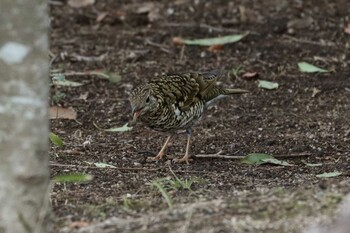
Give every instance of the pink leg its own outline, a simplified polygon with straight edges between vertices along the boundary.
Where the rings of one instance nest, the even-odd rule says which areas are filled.
[[[171,138],[171,136],[168,136],[168,137],[165,142],[163,146],[159,152],[157,156],[153,157],[149,157],[148,159],[153,161],[157,161],[161,159],[162,159],[165,154],[166,153],[164,153]]]
[[[191,134],[188,134],[186,149],[185,154],[181,159],[174,159],[173,162],[178,163],[187,162],[185,163],[189,164],[189,152],[190,142]]]

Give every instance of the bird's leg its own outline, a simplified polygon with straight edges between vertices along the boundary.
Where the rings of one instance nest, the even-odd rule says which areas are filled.
[[[157,156],[153,157],[149,157],[148,159],[150,160],[157,161],[161,159],[162,159],[165,154],[164,152],[167,147],[168,144],[172,136],[168,136],[163,146],[159,152]]]
[[[187,134],[187,142],[185,154],[181,159],[174,159],[173,162],[178,163],[187,162],[185,163],[189,164],[189,154],[190,140],[192,133],[192,129],[190,128],[186,130]]]

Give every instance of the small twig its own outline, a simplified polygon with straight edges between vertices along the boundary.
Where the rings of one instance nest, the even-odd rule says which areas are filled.
[[[170,27],[185,27],[190,28],[197,27],[206,29],[219,32],[239,32],[239,30],[231,28],[225,28],[221,27],[213,26],[207,24],[201,23],[203,24],[191,23],[166,23],[161,26]]]
[[[180,59],[179,57],[180,62],[182,62],[184,58],[185,45],[183,45],[180,52]]]
[[[95,71],[84,71],[80,72],[72,71],[71,72],[61,73],[60,74],[64,76],[78,76],[93,75],[100,76],[107,79],[110,77],[108,75],[101,72]],[[53,75],[52,73],[51,75]]]
[[[50,166],[59,167],[70,167],[86,169],[113,169],[123,171],[156,171],[161,170],[165,168],[165,166],[157,168],[151,169],[153,168],[136,168],[118,167],[101,167],[85,166],[69,164],[59,164],[51,163]]]
[[[205,171],[189,170],[175,170],[174,173],[176,172],[177,173],[181,173],[192,174],[190,173],[195,174],[205,174],[214,173],[216,172]]]
[[[173,175],[173,176],[177,178],[176,174],[174,172],[171,167],[171,165],[169,162],[168,167],[170,171]]]
[[[51,67],[53,63],[56,59],[58,56],[53,53],[50,51],[49,50],[49,55],[51,58],[50,62],[49,63],[49,67]]]
[[[80,55],[75,53],[71,54],[71,58],[72,57],[78,61],[93,62],[97,61],[100,62],[102,61],[107,57],[108,53],[108,52],[105,53],[99,56],[86,56]]]
[[[336,44],[332,42],[321,43],[321,42],[307,40],[305,39],[296,38],[291,36],[285,35],[283,37],[289,40],[300,43],[304,43],[309,44],[321,46],[327,46],[331,47],[336,46]]]
[[[273,156],[276,158],[288,158],[303,157],[307,157],[311,155],[311,153],[297,153],[293,154],[289,154],[279,155]]]
[[[214,154],[200,154],[194,155],[194,157],[199,158],[216,158],[233,159],[242,159],[246,156],[242,156],[226,155],[222,155],[222,150]],[[276,155],[273,157],[278,158],[287,158],[302,157],[306,157],[311,155],[311,153],[300,153],[298,154],[292,154],[280,155]]]
[[[167,47],[161,44],[157,43],[156,43],[146,38],[145,41],[147,44],[161,49],[163,52],[170,54],[172,54],[172,50],[171,52],[170,50],[166,48]]]

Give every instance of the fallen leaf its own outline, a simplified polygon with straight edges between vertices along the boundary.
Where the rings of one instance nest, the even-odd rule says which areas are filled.
[[[69,227],[72,228],[81,228],[89,226],[90,224],[89,222],[81,221],[76,221],[71,223],[70,223]]]
[[[135,13],[140,14],[144,14],[149,12],[155,7],[155,3],[151,2],[145,2],[141,4],[137,6],[137,7],[134,11]]]
[[[88,174],[80,173],[72,173],[70,174],[58,175],[54,177],[53,176],[53,181],[63,183],[76,183],[85,182],[89,181],[93,179],[93,176]]]
[[[246,80],[252,79],[258,77],[258,73],[256,72],[247,72],[241,76],[243,77],[241,78],[248,79]]]
[[[307,17],[299,19],[294,19],[290,20],[287,24],[287,27],[290,28],[301,29],[309,27],[314,22],[313,18],[309,16],[310,17]]]
[[[184,44],[183,40],[179,37],[174,37],[173,36],[172,41],[175,45],[183,45]]]
[[[322,163],[318,163],[312,164],[314,163],[308,163],[304,161],[302,161],[305,165],[311,167],[315,167],[322,166]]]
[[[329,178],[338,176],[342,174],[342,172],[331,172],[329,173],[324,173],[316,175],[316,177],[321,178]]]
[[[70,81],[65,79],[64,81],[58,81],[60,80],[53,81],[53,84],[59,86],[66,86],[75,87],[82,86],[83,84],[78,82]]]
[[[127,122],[125,125],[124,125],[120,127],[115,127],[107,129],[103,129],[98,126],[94,123],[92,124],[96,125],[94,126],[100,130],[102,130],[108,132],[123,132],[132,130],[133,127],[129,127]]]
[[[276,159],[277,158],[267,158],[265,159],[261,159],[262,162],[267,163],[278,165],[285,166],[295,166],[285,161]]]
[[[112,168],[117,168],[115,166],[108,164],[100,162],[98,162],[94,163],[95,166],[101,168],[111,167]]]
[[[239,41],[243,38],[248,35],[248,33],[244,33],[244,34],[231,35],[220,37],[213,38],[195,39],[189,40],[191,39],[185,39],[178,37],[174,37],[172,40],[174,44],[179,45],[184,45],[182,44],[191,45],[207,46],[218,45],[222,45],[230,43],[234,43]]]
[[[121,127],[117,127],[108,129],[106,129],[103,131],[110,132],[123,132],[132,130],[133,127],[129,127],[127,122],[126,124]]]
[[[259,165],[268,163],[276,165],[287,166],[294,166],[285,161],[279,160],[268,154],[260,153],[251,153],[244,157],[241,161],[243,163],[254,165]]]
[[[348,23],[346,27],[345,26],[344,31],[346,34],[350,34],[350,23]]]
[[[139,4],[132,4],[132,8],[136,6],[136,8],[135,9],[131,9],[134,13],[139,14],[147,14],[148,20],[151,22],[153,22],[161,18],[161,13],[160,15],[161,10],[160,5],[159,3],[151,2],[146,2]]]
[[[80,94],[81,95],[77,98],[80,100],[86,100],[88,98],[89,92],[87,92]]]
[[[73,53],[69,55],[73,58],[71,59],[75,61],[94,62],[101,62],[107,58],[108,54],[109,53],[105,53],[98,56],[88,56],[80,55],[76,53]],[[89,72],[90,71],[86,72],[89,73]]]
[[[220,44],[221,45],[211,45],[208,49],[208,51],[212,52],[216,52],[220,51],[224,49],[224,46]]]
[[[108,77],[109,76],[108,80],[112,83],[118,83],[120,82],[122,78],[120,74],[116,73],[107,73]]]
[[[63,146],[63,142],[61,138],[57,135],[51,132],[49,135],[50,140],[54,145],[59,146]]]
[[[89,6],[94,4],[95,2],[95,0],[69,0],[68,3],[68,5],[74,8],[80,8]]]
[[[49,115],[50,119],[69,119],[74,120],[77,118],[77,114],[75,110],[72,108],[64,108],[56,106],[54,106],[49,108]]]
[[[271,90],[276,89],[279,87],[279,84],[277,83],[264,80],[259,80],[258,87],[265,89]]]
[[[78,82],[70,81],[66,79],[65,80],[65,76],[59,73],[56,73],[52,78],[52,82],[54,85],[61,86],[66,86],[75,87],[82,86],[83,84]]]
[[[303,72],[308,73],[323,72],[327,72],[329,71],[315,66],[306,62],[299,62],[298,65],[300,71]]]
[[[265,163],[265,162],[262,161],[262,159],[270,159],[274,157],[268,154],[260,153],[252,153],[247,155],[241,160],[242,163],[251,164],[257,164],[257,165]]]
[[[100,14],[99,12],[96,18],[96,22],[101,22],[108,14],[108,12],[101,12]]]
[[[317,94],[321,92],[321,90],[318,90],[320,89],[314,87],[313,89],[312,87],[312,97],[314,98]]]

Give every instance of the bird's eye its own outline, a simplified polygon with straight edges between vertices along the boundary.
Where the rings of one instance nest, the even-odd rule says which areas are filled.
[[[150,101],[150,97],[147,97],[146,102],[147,103],[151,102]]]

